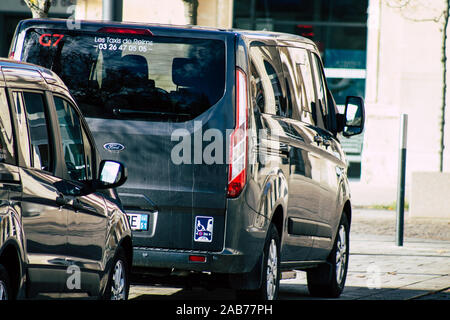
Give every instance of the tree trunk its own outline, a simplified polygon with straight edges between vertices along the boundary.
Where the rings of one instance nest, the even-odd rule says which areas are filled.
[[[441,133],[440,142],[440,152],[439,156],[440,156],[439,168],[440,172],[443,172],[444,157],[445,143],[444,139],[445,135],[445,126],[446,110],[447,88],[447,56],[446,52],[447,48],[447,31],[449,20],[450,0],[446,0],[446,6],[444,14],[444,25],[442,33],[443,33],[442,42],[442,56],[443,74],[442,99],[441,114],[441,118],[440,135]]]
[[[198,0],[182,0],[185,2],[186,10],[188,12],[186,12],[188,19],[190,25],[197,25],[197,17],[198,5]]]
[[[25,0],[25,2],[30,9],[32,13],[33,18],[46,18],[48,17],[48,13],[51,5],[51,0]]]

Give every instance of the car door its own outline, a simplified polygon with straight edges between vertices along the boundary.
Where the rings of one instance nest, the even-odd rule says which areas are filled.
[[[342,151],[339,145],[339,142],[332,132],[336,130],[335,109],[334,102],[328,91],[326,83],[321,60],[316,53],[311,52],[311,60],[313,68],[316,96],[318,127],[318,143],[322,150],[321,157],[322,161],[321,182],[321,195],[320,210],[317,233],[314,242],[314,254],[312,258],[317,259],[325,259],[329,253],[332,247],[333,230],[336,230],[341,214],[341,208],[339,204],[339,188],[342,176],[345,171],[345,164],[342,157]]]
[[[320,209],[322,201],[322,188],[321,183],[323,167],[323,150],[318,142],[320,134],[315,113],[316,104],[313,77],[308,51],[304,48],[298,47],[279,47],[280,54],[287,83],[288,101],[291,100],[292,111],[287,120],[291,129],[289,133],[290,157],[289,184],[289,199],[287,216],[288,232],[292,239],[292,248],[287,256],[291,259],[300,260],[311,260],[311,249],[313,242],[321,227],[320,218]],[[298,246],[305,247],[308,246],[308,250],[299,251]]]
[[[260,115],[261,127],[264,134],[260,140],[259,149],[269,156],[268,159],[274,159],[273,155],[278,155],[278,162],[265,163],[265,168],[272,170],[277,167],[281,168],[288,183],[288,198],[285,230],[282,241],[281,256],[283,263],[293,263],[307,259],[315,230],[314,217],[318,215],[320,189],[316,175],[317,161],[310,149],[310,133],[292,120],[293,113],[297,114],[298,105],[293,98],[293,91],[298,82],[290,79],[286,82],[286,76],[290,77],[289,71],[292,71],[290,58],[286,49],[268,45],[262,45],[259,41],[257,46],[250,46],[250,83],[253,108]]]
[[[22,212],[22,221],[26,242],[26,251],[29,280],[31,284],[31,294],[38,292],[59,292],[64,288],[66,269],[67,237],[67,212],[61,198],[64,188],[62,180],[55,175],[57,171],[57,154],[49,119],[48,105],[45,93],[41,91],[14,90],[10,93],[16,120],[15,126],[18,144],[19,172],[22,185],[20,204]]]
[[[83,186],[84,181],[93,179],[95,172],[95,153],[93,145],[87,134],[79,113],[69,100],[59,95],[54,95],[54,102],[61,139],[65,168],[64,176],[67,190],[65,195],[71,199],[71,207],[68,213],[68,264],[77,266],[81,272],[82,279],[80,288],[72,288],[87,291],[95,294],[99,287],[99,273],[104,270],[103,257],[106,241],[108,217],[104,198],[98,193],[92,193],[88,195],[77,195]]]

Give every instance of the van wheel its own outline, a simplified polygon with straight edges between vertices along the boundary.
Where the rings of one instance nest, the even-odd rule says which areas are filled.
[[[345,214],[343,214],[338,228],[338,232],[336,238],[333,248],[327,260],[326,264],[321,265],[316,268],[307,271],[307,283],[310,294],[314,296],[336,298],[340,296],[344,288],[347,274],[349,257],[349,226],[347,218]]]
[[[122,247],[119,247],[115,256],[113,263],[109,276],[107,285],[105,293],[103,298],[106,300],[127,300],[128,296],[130,283],[129,282],[129,269],[124,250]]]
[[[247,299],[270,300],[275,300],[278,298],[278,294],[280,281],[280,239],[276,228],[272,223],[269,228],[269,229],[264,248],[263,257],[262,279],[260,288],[253,290],[240,290],[236,293],[238,298]]]
[[[9,282],[9,277],[7,272],[5,268],[1,265],[0,266],[0,300],[9,300],[11,296],[9,295],[11,294]]]

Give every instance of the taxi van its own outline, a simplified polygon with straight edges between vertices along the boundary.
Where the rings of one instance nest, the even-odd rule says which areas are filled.
[[[352,213],[346,159],[341,146],[342,139],[362,132],[364,124],[364,103],[361,97],[348,97],[344,115],[339,113],[327,84],[319,51],[312,41],[299,36],[261,31],[228,30],[188,26],[80,21],[78,28],[69,28],[66,20],[24,20],[18,25],[10,51],[11,58],[45,66],[59,75],[68,85],[86,118],[102,156],[122,162],[129,168],[128,181],[117,190],[133,227],[133,273],[154,275],[208,274],[223,279],[245,297],[276,299],[282,271],[306,270],[311,294],[338,297],[343,290],[348,266],[350,225]]]

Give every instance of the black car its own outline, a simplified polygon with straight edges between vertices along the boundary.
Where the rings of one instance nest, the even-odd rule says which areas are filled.
[[[29,64],[0,59],[0,300],[31,298],[54,294],[59,297],[87,295],[111,299],[127,299],[129,287],[129,271],[132,261],[132,247],[130,226],[115,191],[111,189],[124,183],[126,179],[125,167],[120,162],[100,160],[91,134],[85,121],[67,88],[56,74],[46,69]]]
[[[345,114],[339,114],[326,82],[318,49],[312,41],[298,36],[278,33],[160,25],[82,21],[77,29],[68,29],[66,20],[45,20],[26,20],[19,23],[10,51],[12,58],[46,66],[61,76],[73,93],[92,131],[102,156],[122,161],[130,170],[128,182],[117,190],[132,224],[134,249],[133,272],[155,275],[206,273],[224,279],[246,297],[251,293],[261,298],[274,300],[277,296],[281,271],[298,269],[308,271],[308,285],[312,294],[338,297],[344,287],[348,262],[351,207],[346,158],[340,144],[341,139],[362,132],[364,123],[363,99],[349,96]]]

